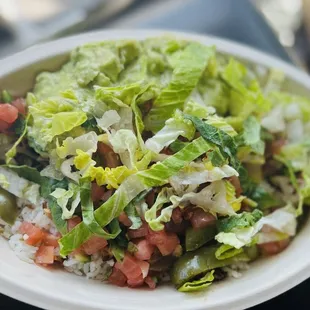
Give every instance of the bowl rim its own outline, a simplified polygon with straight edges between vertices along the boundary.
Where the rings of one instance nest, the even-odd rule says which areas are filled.
[[[189,32],[166,30],[136,30],[138,29],[122,30],[113,29],[90,32],[67,37],[33,46],[6,58],[0,60],[0,77],[4,77],[9,74],[42,60],[67,53],[77,46],[87,43],[107,40],[128,39],[134,39],[141,40],[149,37],[153,37],[165,35],[172,35],[180,39],[194,40],[206,45],[215,45],[218,51],[270,68],[277,68],[284,72],[286,76],[306,88],[310,90],[310,78],[308,74],[280,59],[276,57],[248,46],[229,40],[207,35],[202,35]],[[219,302],[213,309],[224,310],[229,304],[229,309],[239,309],[253,306],[272,298],[288,290],[302,282],[310,276],[310,261],[305,260],[302,264],[292,267],[280,281],[267,283],[263,290],[253,291],[241,299],[231,298]],[[52,294],[45,291],[37,292],[28,287],[26,283],[19,283],[18,280],[10,279],[0,273],[0,292],[6,295],[32,305],[46,309],[73,309],[73,305],[76,310],[85,309],[85,304],[75,303],[72,300],[55,298]],[[177,304],[178,310],[188,310],[193,308],[187,305]],[[203,310],[206,305],[202,303],[196,310]],[[119,308],[109,305],[109,310],[118,310]],[[131,309],[129,305],[128,310]]]

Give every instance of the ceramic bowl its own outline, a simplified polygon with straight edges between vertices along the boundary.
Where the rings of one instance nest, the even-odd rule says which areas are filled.
[[[289,247],[282,253],[273,257],[256,261],[248,271],[244,272],[240,279],[229,279],[213,285],[203,293],[191,294],[180,293],[171,286],[161,286],[153,291],[141,289],[122,288],[91,280],[61,271],[55,271],[43,268],[20,261],[10,249],[6,240],[0,238],[0,292],[19,300],[45,309],[58,310],[96,310],[100,309],[109,310],[156,310],[160,309],[171,310],[224,310],[243,309],[265,301],[280,294],[298,284],[310,276],[310,222],[302,229]],[[48,70],[57,70],[68,58],[68,53],[75,47],[85,43],[110,39],[123,39],[127,38],[140,39],[167,34],[163,31],[135,30],[125,31],[109,30],[70,37],[32,47],[22,52],[0,61],[0,89],[7,89],[16,95],[24,95],[32,86],[37,72]],[[172,35],[190,40],[195,40],[207,45],[216,45],[218,51],[264,67],[277,68],[283,71],[287,75],[286,88],[297,94],[310,95],[310,79],[307,74],[280,60],[261,52],[239,44],[218,38],[178,32],[168,32]]]

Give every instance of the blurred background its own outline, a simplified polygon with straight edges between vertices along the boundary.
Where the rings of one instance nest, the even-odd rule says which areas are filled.
[[[128,29],[138,28],[142,29],[155,28],[187,31],[219,36],[243,43],[269,53],[306,70],[310,70],[310,0],[0,0],[0,58],[4,57],[19,51],[39,42],[92,30],[113,28]],[[310,279],[287,293],[253,309],[257,310],[282,308],[287,309],[295,307],[299,309],[309,309],[309,301],[307,294],[310,287]],[[4,309],[34,310],[35,308],[18,302],[4,296],[0,295],[0,303],[5,305]]]
[[[306,69],[310,69],[310,0],[151,0],[12,0],[0,0],[0,58],[21,50],[38,42],[67,35],[74,34],[96,29],[113,28],[160,28],[182,30],[224,37],[250,45],[282,58]]]

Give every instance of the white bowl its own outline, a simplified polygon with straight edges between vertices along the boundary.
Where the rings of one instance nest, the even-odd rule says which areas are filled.
[[[20,261],[10,249],[6,240],[0,238],[0,289],[2,293],[25,302],[45,309],[80,310],[84,309],[93,310],[97,309],[114,310],[154,310],[163,309],[167,310],[230,309],[243,309],[265,301],[295,286],[310,276],[310,222],[303,228],[289,247],[282,254],[266,259],[260,260],[252,264],[250,270],[246,271],[240,279],[230,279],[211,286],[207,291],[197,294],[186,294],[177,292],[172,286],[161,286],[154,291],[139,289],[120,288],[74,275],[61,271],[53,271]],[[70,37],[33,47],[0,62],[0,89],[9,89],[15,94],[22,95],[33,86],[35,74],[43,70],[55,70],[68,58],[67,53],[75,47],[88,42],[110,39],[122,39],[126,38],[143,39],[147,37],[168,34],[162,31],[141,31],[137,30],[123,31],[113,31],[109,30]],[[247,61],[265,66],[281,69],[288,77],[287,88],[296,93],[310,95],[310,78],[304,73],[280,60],[253,49],[226,40],[204,36],[175,32],[168,32],[178,37],[198,41],[207,45],[216,45],[218,51],[229,54]]]

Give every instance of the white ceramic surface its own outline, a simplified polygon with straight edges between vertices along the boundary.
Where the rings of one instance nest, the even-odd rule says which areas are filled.
[[[116,287],[60,271],[52,271],[22,262],[14,254],[10,249],[6,241],[0,238],[0,292],[9,296],[45,309],[58,310],[93,310],[97,309],[112,310],[142,310],[146,309],[185,310],[205,310],[244,309],[269,299],[293,287],[310,276],[310,223],[308,222],[290,246],[280,255],[253,263],[249,271],[245,272],[242,278],[227,280],[212,286],[207,291],[197,294],[185,294],[177,292],[172,286],[162,286],[153,291],[145,290],[137,290]],[[105,31],[71,37],[33,47],[0,62],[0,88],[7,87],[16,93],[21,94],[28,89],[33,81],[34,74],[42,69],[55,69],[66,59],[62,55],[67,53],[75,47],[87,42],[114,39],[128,38],[143,39],[147,37],[161,35],[168,32],[158,31],[112,31]],[[273,57],[252,49],[229,41],[216,38],[176,32],[169,32],[177,37],[195,40],[207,45],[216,45],[218,50],[264,66],[278,68],[285,72],[290,80],[289,86],[299,93],[310,91],[310,79],[306,74],[291,66]]]

